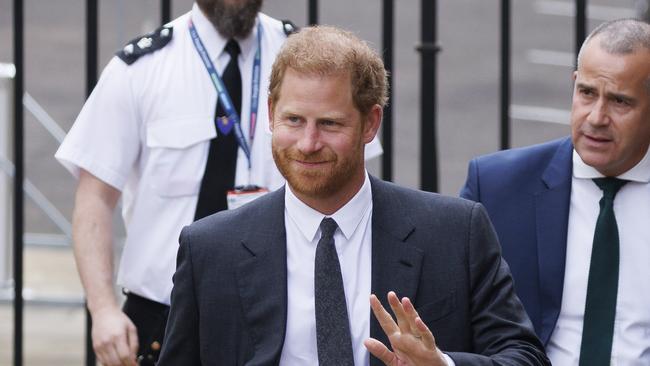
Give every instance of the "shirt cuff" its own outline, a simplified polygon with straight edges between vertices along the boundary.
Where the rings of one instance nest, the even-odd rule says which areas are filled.
[[[451,357],[444,353],[443,352],[443,356],[447,366],[456,366],[455,362],[451,358]]]

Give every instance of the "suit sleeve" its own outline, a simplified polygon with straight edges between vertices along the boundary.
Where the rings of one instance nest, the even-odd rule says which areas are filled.
[[[450,352],[449,355],[457,365],[551,365],[544,353],[542,344],[534,333],[532,324],[515,292],[512,278],[506,262],[502,259],[498,242],[493,228],[482,205],[477,203],[473,206],[471,214],[470,235],[468,247],[470,284],[472,296],[470,306],[474,350],[476,354]]]
[[[477,159],[472,159],[469,164],[468,169],[467,177],[465,183],[460,192],[460,197],[474,201],[480,202],[479,188],[478,183],[478,166]]]
[[[174,285],[171,296],[171,305],[161,355],[157,365],[161,366],[174,365],[201,365],[199,347],[199,313],[194,288],[194,273],[190,241],[187,226],[180,234],[180,244],[177,259],[177,268],[173,278]]]

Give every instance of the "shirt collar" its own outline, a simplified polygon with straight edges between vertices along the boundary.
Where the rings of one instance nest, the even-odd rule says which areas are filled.
[[[644,183],[650,182],[650,148],[649,148],[642,160],[629,170],[618,176],[617,178]],[[604,175],[599,172],[593,167],[586,164],[581,158],[574,148],[573,153],[573,177],[581,179],[590,179],[604,177]]]
[[[295,223],[300,231],[309,242],[313,241],[318,231],[321,221],[326,217],[331,217],[336,221],[345,238],[349,240],[356,230],[366,213],[372,206],[372,196],[369,178],[366,171],[364,183],[355,196],[336,212],[329,216],[324,215],[305,204],[296,197],[288,184],[285,190],[285,206],[288,214]]]
[[[223,53],[228,40],[221,35],[210,21],[200,9],[198,5],[194,2],[191,12],[191,17],[200,38],[213,62]],[[245,38],[235,38],[239,44],[241,51],[241,56],[244,61],[249,57],[253,57],[256,50],[259,16],[257,16],[252,32]]]

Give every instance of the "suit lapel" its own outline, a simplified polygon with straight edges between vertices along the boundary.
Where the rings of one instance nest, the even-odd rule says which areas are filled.
[[[399,199],[394,196],[394,192],[390,185],[371,176],[371,182],[373,202],[372,227],[372,276],[371,285],[372,291],[381,301],[387,309],[389,309],[386,298],[388,291],[394,291],[400,297],[407,297],[414,299],[417,293],[422,261],[422,251],[406,243],[407,238],[415,228],[408,218],[408,213],[402,209]],[[370,336],[387,344],[388,340],[375,317],[371,314]],[[371,357],[371,364],[376,365],[377,360]]]
[[[286,253],[286,234],[284,222],[284,188],[262,197],[268,201],[255,207],[257,210],[247,220],[252,224],[248,231],[247,236],[242,242],[243,247],[250,253],[250,257],[241,262],[237,269],[237,279],[244,317],[247,327],[251,331],[254,344],[251,348],[255,350],[254,357],[246,365],[269,365],[278,363],[283,345],[287,318],[287,276]]]
[[[547,344],[560,312],[564,279],[564,271],[566,256],[566,244],[571,187],[572,165],[572,154],[573,148],[569,138],[561,143],[542,176],[545,188],[535,194],[536,228],[539,267],[541,310],[542,308],[540,337],[543,343]]]

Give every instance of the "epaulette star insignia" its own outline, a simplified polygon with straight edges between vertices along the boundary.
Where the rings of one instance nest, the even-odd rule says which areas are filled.
[[[155,51],[161,49],[171,41],[173,33],[173,28],[170,26],[163,26],[152,32],[143,36],[138,37],[132,40],[124,46],[121,50],[116,53],[116,55],[127,64],[130,65],[136,61],[142,56]]]
[[[283,28],[284,33],[288,36],[298,31],[299,31],[299,27],[298,27],[289,20],[282,20]]]

